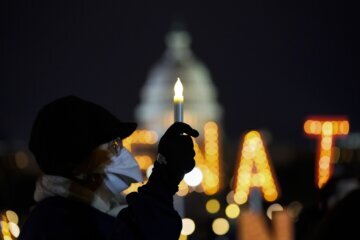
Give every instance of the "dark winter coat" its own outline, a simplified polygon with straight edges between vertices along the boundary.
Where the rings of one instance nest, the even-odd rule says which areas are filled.
[[[127,196],[128,207],[120,211],[116,218],[106,214],[84,203],[60,197],[50,197],[38,203],[23,226],[19,240],[45,240],[50,239],[54,240],[61,239],[102,239],[139,240],[137,239],[178,240],[182,226],[180,217],[173,207],[172,201],[165,201],[157,196],[150,195],[145,191],[137,193],[132,193]]]

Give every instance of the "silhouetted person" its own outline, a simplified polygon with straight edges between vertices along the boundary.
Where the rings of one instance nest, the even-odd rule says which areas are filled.
[[[328,191],[327,196],[327,211],[324,216],[319,225],[315,230],[313,239],[320,240],[342,239],[340,240],[356,239],[360,238],[359,229],[359,223],[358,219],[360,215],[360,191],[357,178],[344,176],[344,177],[335,178],[326,185],[324,191]]]
[[[158,148],[159,158],[154,164],[153,171],[147,183],[137,191],[126,196],[120,193],[132,183],[142,181],[142,175],[134,158],[122,145],[122,140],[130,135],[136,128],[136,123],[123,123],[105,109],[95,104],[73,96],[68,96],[57,100],[43,107],[35,120],[31,135],[29,146],[44,174],[38,179],[34,196],[37,203],[23,227],[19,240],[42,239],[155,239],[178,240],[182,226],[181,219],[173,206],[173,195],[177,192],[179,184],[185,173],[189,172],[195,165],[194,158],[195,154],[191,137],[198,137],[198,132],[185,123],[176,123],[171,126],[160,140]]]

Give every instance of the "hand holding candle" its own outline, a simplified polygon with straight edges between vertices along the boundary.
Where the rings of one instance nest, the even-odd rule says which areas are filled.
[[[172,202],[172,197],[178,190],[178,186],[184,177],[184,175],[192,170],[195,165],[195,156],[194,145],[192,137],[198,137],[199,135],[198,131],[194,129],[189,125],[183,122],[183,87],[179,78],[174,87],[175,94],[174,97],[174,114],[175,122],[169,127],[161,138],[158,145],[158,154],[157,159],[154,164],[153,170],[147,183],[139,189],[139,192],[146,191],[151,194],[151,192],[158,193],[159,189],[158,185],[161,185],[162,192],[161,197],[171,196],[168,201]]]
[[[177,122],[183,122],[183,103],[184,99],[183,94],[183,86],[179,78],[178,78],[175,84],[174,89],[175,94],[174,97],[173,102],[174,100],[174,121]]]

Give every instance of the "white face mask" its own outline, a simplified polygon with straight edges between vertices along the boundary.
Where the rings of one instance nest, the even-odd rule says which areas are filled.
[[[102,168],[97,170],[96,172],[101,173],[105,173],[104,183],[107,188],[115,195],[120,195],[121,192],[129,187],[132,183],[139,182],[143,182],[142,174],[138,165],[135,159],[132,155],[126,148],[122,148],[117,156],[111,157],[111,162]]]

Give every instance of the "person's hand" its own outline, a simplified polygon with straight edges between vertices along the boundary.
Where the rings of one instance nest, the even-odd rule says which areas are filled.
[[[150,189],[155,192],[156,191],[159,195],[163,195],[163,193],[159,194],[159,191],[163,192],[164,191],[168,193],[172,196],[174,194],[178,191],[178,186],[185,174],[191,171],[195,165],[195,152],[193,148],[193,142],[191,137],[195,137],[199,136],[199,132],[190,127],[188,124],[180,122],[176,122],[167,130],[160,140],[158,148],[158,157],[154,164],[153,170],[147,185],[144,190],[148,191]],[[161,191],[159,190],[159,186],[163,186]]]
[[[195,165],[195,159],[194,161],[195,152],[193,148],[193,142],[191,137],[198,137],[199,133],[195,129],[191,128],[188,124],[180,122],[176,122],[168,129],[160,140],[158,150],[159,155],[157,161],[158,163],[166,165],[166,168],[171,172],[177,175],[183,175],[191,171]]]

